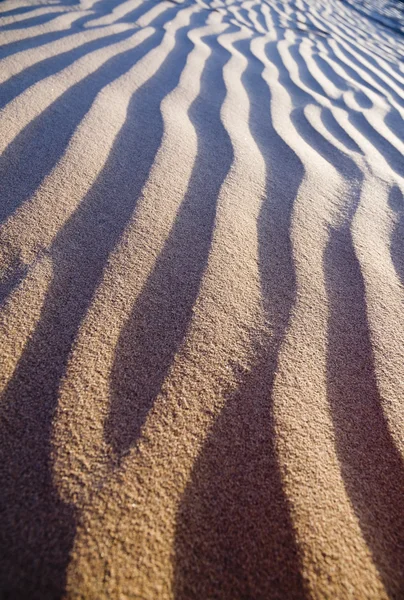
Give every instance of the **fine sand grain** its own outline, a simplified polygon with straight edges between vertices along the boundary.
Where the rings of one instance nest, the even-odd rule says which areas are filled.
[[[404,3],[392,0],[4,0],[0,6],[0,600],[141,600],[404,599],[404,122]]]

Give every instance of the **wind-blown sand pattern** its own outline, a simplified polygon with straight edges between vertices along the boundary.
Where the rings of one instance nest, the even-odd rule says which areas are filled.
[[[0,599],[258,600],[303,598],[364,599],[404,598],[404,69],[404,4],[398,0],[80,0],[4,0],[0,5],[0,386]]]

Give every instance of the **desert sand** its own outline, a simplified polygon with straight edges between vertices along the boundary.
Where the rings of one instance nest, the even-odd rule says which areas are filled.
[[[0,598],[6,600],[106,600],[404,599],[404,195],[404,3],[390,0],[7,0],[0,5]]]

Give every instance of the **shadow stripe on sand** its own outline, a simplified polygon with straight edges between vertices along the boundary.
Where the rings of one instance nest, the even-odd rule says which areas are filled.
[[[269,88],[262,78],[263,65],[251,53],[248,41],[239,41],[234,46],[248,58],[248,65],[241,80],[250,99],[249,128],[266,162],[266,195],[258,219],[259,263],[262,299],[266,318],[272,326],[271,335],[257,346],[251,372],[245,376],[239,375],[238,391],[230,396],[213,426],[193,469],[191,480],[186,489],[177,518],[176,547],[176,600],[206,598],[224,599],[253,598],[305,598],[306,594],[301,574],[301,564],[286,497],[284,493],[275,448],[275,436],[271,404],[271,394],[279,349],[286,331],[296,292],[294,268],[289,234],[291,215],[295,198],[304,174],[302,163],[275,130],[271,121],[271,97]],[[288,186],[283,186],[282,172],[286,165],[293,177]]]
[[[45,299],[39,322],[21,357],[13,376],[2,396],[0,436],[2,486],[0,490],[0,533],[1,545],[0,577],[2,581],[2,592],[10,597],[56,598],[62,595],[65,585],[65,574],[75,534],[75,515],[73,509],[60,500],[52,483],[52,452],[51,437],[53,416],[57,403],[59,384],[80,323],[90,304],[102,274],[104,266],[134,209],[138,195],[147,178],[162,138],[162,122],[159,104],[165,95],[176,86],[192,44],[187,37],[187,32],[201,21],[201,14],[193,15],[190,25],[181,27],[176,34],[176,44],[159,69],[134,95],[128,108],[127,119],[116,140],[107,163],[93,187],[55,239],[49,252],[53,262],[54,275]],[[146,48],[155,47],[161,40],[162,32],[158,32]],[[136,56],[131,53],[131,67]],[[116,201],[111,203],[111,193]]]
[[[174,357],[186,333],[209,253],[215,217],[218,194],[232,163],[233,153],[229,137],[221,122],[220,111],[226,92],[222,76],[222,68],[229,58],[228,52],[217,43],[216,36],[206,36],[201,39],[209,45],[212,51],[205,64],[202,74],[199,94],[190,107],[188,114],[197,134],[197,155],[186,193],[178,212],[173,227],[150,276],[120,336],[111,377],[111,407],[105,430],[106,439],[119,459],[135,444],[145,419],[159,391]],[[211,98],[208,91],[215,87],[215,95]],[[132,374],[129,379],[124,373]]]
[[[350,499],[364,537],[389,596],[393,598],[400,598],[404,591],[404,517],[402,509],[402,500],[404,492],[404,463],[390,432],[377,384],[372,346],[367,314],[365,286],[360,264],[356,256],[351,229],[353,219],[360,200],[363,173],[353,160],[337,149],[318,132],[301,114],[299,119],[295,115],[295,124],[300,133],[349,183],[348,196],[342,200],[346,216],[340,227],[329,226],[329,239],[324,256],[325,280],[329,304],[327,355],[327,395],[333,421],[336,443],[336,450],[346,491]]]

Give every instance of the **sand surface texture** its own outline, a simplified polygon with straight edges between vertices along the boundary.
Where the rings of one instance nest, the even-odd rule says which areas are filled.
[[[404,2],[363,0],[4,0],[0,5],[0,594],[1,600],[129,600],[404,599],[404,104]]]

